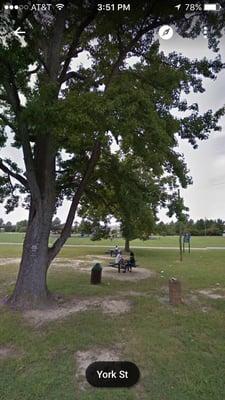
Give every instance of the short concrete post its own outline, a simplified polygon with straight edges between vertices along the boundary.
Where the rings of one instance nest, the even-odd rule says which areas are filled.
[[[171,278],[169,281],[169,301],[171,305],[177,305],[182,303],[181,290],[181,282],[175,278]]]

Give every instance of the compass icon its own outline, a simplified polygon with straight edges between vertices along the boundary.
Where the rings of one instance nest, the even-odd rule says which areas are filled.
[[[171,26],[167,25],[163,25],[159,30],[159,34],[160,38],[164,40],[168,40],[172,38],[173,34],[173,30]]]

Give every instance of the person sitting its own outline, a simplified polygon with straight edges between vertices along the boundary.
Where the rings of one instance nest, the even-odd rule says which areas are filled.
[[[115,260],[115,264],[119,264],[120,260],[121,260],[122,256],[120,252],[119,251],[116,255]]]
[[[116,257],[118,254],[119,253],[121,253],[119,248],[117,244],[115,247],[114,253]]]
[[[111,257],[115,256],[115,258],[118,254],[120,250],[117,244],[115,247],[115,249],[111,249],[110,251],[110,255]]]
[[[119,273],[122,266],[123,268],[124,263],[124,259],[122,257],[121,251],[119,251],[115,259],[115,265],[119,266],[118,267],[118,271]]]
[[[134,254],[131,250],[130,255],[130,257],[126,264],[125,269],[124,273],[125,272],[127,271],[132,272],[132,268],[136,266],[135,257],[134,258]]]

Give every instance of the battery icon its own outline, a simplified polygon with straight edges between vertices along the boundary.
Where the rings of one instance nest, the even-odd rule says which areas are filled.
[[[204,11],[219,11],[221,9],[221,5],[217,3],[213,3],[215,4],[204,4]]]

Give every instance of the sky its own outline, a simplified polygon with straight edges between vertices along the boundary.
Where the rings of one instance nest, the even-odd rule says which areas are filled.
[[[221,218],[225,221],[225,133],[225,116],[219,121],[222,128],[222,132],[211,132],[209,139],[205,141],[200,141],[198,149],[194,150],[188,142],[182,139],[179,142],[179,152],[183,153],[194,183],[186,189],[181,191],[186,206],[189,207],[189,214],[191,218],[195,220],[201,218]],[[194,40],[181,38],[174,31],[174,36],[168,41],[160,39],[160,49],[167,53],[175,51],[193,59],[206,57],[211,58],[217,57],[214,53],[207,48],[207,41],[203,35]],[[204,86],[206,90],[203,94],[199,94],[193,93],[187,96],[188,102],[198,102],[200,111],[204,112],[210,109],[216,110],[225,104],[225,71],[221,71],[215,81],[208,79],[204,79]],[[20,207],[8,215],[5,214],[4,207],[0,204],[0,216],[5,222],[10,220],[13,224],[20,220],[28,218],[28,211]],[[22,160],[22,155],[15,149],[9,146],[1,150],[0,155],[2,158],[7,157],[21,164]],[[69,203],[65,201],[62,207],[58,209],[57,215],[64,223],[69,207]],[[169,221],[164,210],[159,212],[159,218],[165,221]],[[89,62],[85,55],[80,60],[85,66]],[[221,49],[225,48],[225,38],[222,39]],[[225,53],[223,60],[225,63]]]
[[[195,220],[201,218],[221,218],[225,221],[225,205],[224,201],[225,197],[225,117],[222,117],[219,124],[222,128],[221,132],[212,132],[206,141],[199,141],[198,145],[198,149],[194,150],[186,140],[180,139],[179,144],[179,149],[184,155],[194,183],[186,189],[181,189],[181,195],[183,196],[185,204],[189,209],[189,214],[191,218]],[[198,103],[200,111],[204,112],[211,108],[214,112],[225,104],[225,71],[221,71],[218,75],[216,80],[204,79],[204,88],[207,90],[202,94],[193,93],[187,96],[188,101]],[[196,40],[182,38],[175,33],[172,39],[166,41],[160,39],[160,47],[166,54],[175,50],[191,58],[201,58],[205,57],[213,59],[216,55],[208,49],[207,41],[201,34]],[[225,62],[225,55],[223,50],[225,47],[225,36],[221,42],[221,54],[223,62]],[[163,211],[159,215],[162,219],[166,219]]]

